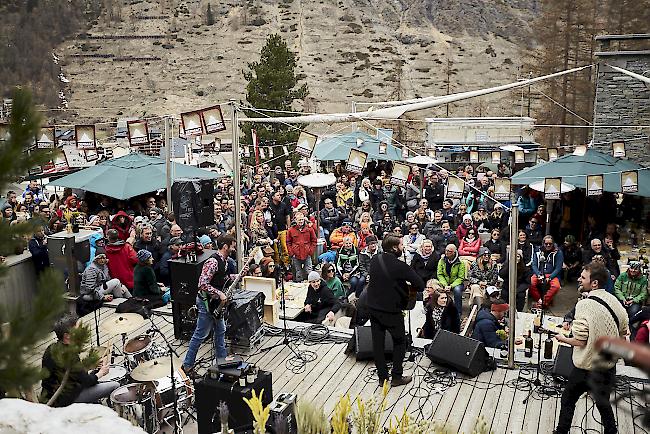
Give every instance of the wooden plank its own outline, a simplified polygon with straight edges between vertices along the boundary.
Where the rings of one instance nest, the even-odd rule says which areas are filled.
[[[514,388],[508,385],[508,382],[517,378],[519,374],[519,370],[505,370],[504,385],[501,390],[498,402],[494,411],[494,415],[493,422],[490,429],[494,434],[507,432],[508,425],[516,392]],[[520,397],[519,405],[520,404],[524,397]]]
[[[550,433],[555,429],[556,425],[556,410],[560,405],[560,395],[551,397],[542,401],[541,406],[540,412],[539,425],[537,431],[539,434]]]
[[[431,364],[429,360],[425,355],[420,355],[413,366],[405,365],[405,372],[413,378],[412,383],[406,386],[400,394],[384,418],[384,424],[387,424],[391,420],[395,422],[401,420],[405,410],[409,413],[409,408],[416,395],[425,388],[427,387],[424,376]]]
[[[450,388],[443,394],[442,399],[435,411],[433,415],[434,419],[441,422],[446,423],[448,417],[453,408],[459,392],[460,388],[460,384],[456,384]]]
[[[298,364],[303,363],[302,372],[296,374],[292,369],[286,368],[284,371],[277,379],[274,379],[274,388],[279,391],[292,392],[298,385],[302,381],[312,374],[312,372],[318,372],[318,367],[323,358],[318,356],[316,360],[309,362],[297,362]],[[326,357],[334,348],[334,344],[326,344],[320,347],[321,351],[318,351]],[[295,357],[293,353],[289,358]],[[285,368],[287,363],[285,360]],[[326,367],[324,365],[322,369]]]
[[[517,387],[513,396],[506,431],[510,433],[522,433],[523,424],[527,406],[531,404],[531,401],[535,399],[532,397],[526,399],[530,394],[529,390],[525,390],[521,387]],[[535,378],[531,371],[530,376],[520,378]]]
[[[489,394],[493,394],[492,387],[492,380],[496,375],[496,371],[490,371],[480,374],[477,378],[475,384],[475,389],[473,390],[464,413],[459,421],[457,420],[454,421],[460,426],[458,432],[463,432],[468,433],[472,432],[481,413],[481,410]],[[456,420],[456,412],[453,412],[454,418]]]
[[[537,433],[539,428],[543,403],[543,398],[536,393],[533,393],[528,399],[525,407],[525,411],[522,428],[522,432],[527,433]],[[513,405],[517,405],[516,401]],[[535,387],[533,384],[531,387]]]
[[[349,358],[354,357],[354,355],[346,354],[344,350],[335,352],[335,356],[319,376],[312,378],[312,381],[301,385],[298,392],[301,399],[316,403],[322,407],[329,396],[326,392],[333,390],[338,383],[347,373],[347,366],[345,366]]]

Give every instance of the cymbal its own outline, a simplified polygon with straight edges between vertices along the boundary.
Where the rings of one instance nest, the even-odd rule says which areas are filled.
[[[125,333],[129,333],[137,329],[145,323],[145,319],[140,315],[136,313],[121,313],[121,314],[103,321],[100,325],[103,331],[111,335],[116,335]]]
[[[162,357],[143,362],[136,367],[131,373],[130,375],[133,380],[142,382],[158,380],[165,377],[169,377],[171,372],[170,359],[169,357]],[[174,365],[175,371],[181,367],[181,361],[174,357]]]

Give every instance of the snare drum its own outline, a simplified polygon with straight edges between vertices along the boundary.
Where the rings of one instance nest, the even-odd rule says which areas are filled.
[[[129,340],[124,346],[124,354],[128,368],[132,370],[141,363],[153,359],[151,352],[152,348],[152,337],[145,335],[141,335]]]
[[[148,383],[153,390],[153,399],[158,411],[158,420],[161,422],[168,419],[173,418],[173,401],[172,383],[169,376]],[[194,399],[194,390],[192,382],[186,375],[184,371],[178,367],[175,372],[175,392],[179,410],[187,409],[193,405]]]
[[[127,374],[127,370],[123,366],[115,365],[111,365],[109,368],[109,372],[105,375],[100,378],[98,378],[98,382],[102,383],[104,382],[115,381],[123,385],[123,380],[125,379]]]
[[[110,396],[111,403],[114,410],[121,417],[129,421],[135,426],[140,427],[148,433],[154,433],[158,431],[160,427],[156,414],[156,409],[152,397],[151,391],[148,385],[140,383],[132,383],[118,388],[113,391]]]

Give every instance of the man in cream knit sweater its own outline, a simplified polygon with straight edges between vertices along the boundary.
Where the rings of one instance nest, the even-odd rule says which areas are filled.
[[[574,347],[573,360],[575,367],[569,378],[561,399],[561,409],[556,434],[564,434],[569,433],[577,401],[583,393],[589,392],[600,413],[605,434],[617,434],[617,427],[610,401],[610,395],[615,382],[615,360],[605,358],[596,351],[595,342],[601,336],[622,337],[628,335],[628,314],[615,297],[603,289],[608,276],[605,267],[599,263],[593,262],[584,266],[579,279],[579,288],[583,295],[589,295],[577,303],[573,322],[571,328],[573,337],[569,338],[559,334],[554,337],[559,341]]]

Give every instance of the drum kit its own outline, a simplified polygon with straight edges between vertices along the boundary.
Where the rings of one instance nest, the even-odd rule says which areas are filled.
[[[181,368],[182,364],[180,360],[172,355],[167,347],[154,342],[154,332],[160,330],[150,329],[146,333],[127,340],[128,335],[143,326],[146,321],[141,315],[133,313],[123,313],[116,317],[107,319],[100,324],[100,328],[111,337],[121,335],[122,341],[121,348],[110,341],[109,348],[103,347],[96,348],[100,354],[111,352],[111,364],[108,373],[99,379],[100,382],[116,381],[122,384],[110,395],[110,405],[120,416],[149,433],[158,433],[164,424],[172,426],[172,422],[181,411],[189,413],[194,401],[194,385]],[[172,366],[175,370],[172,380]]]

